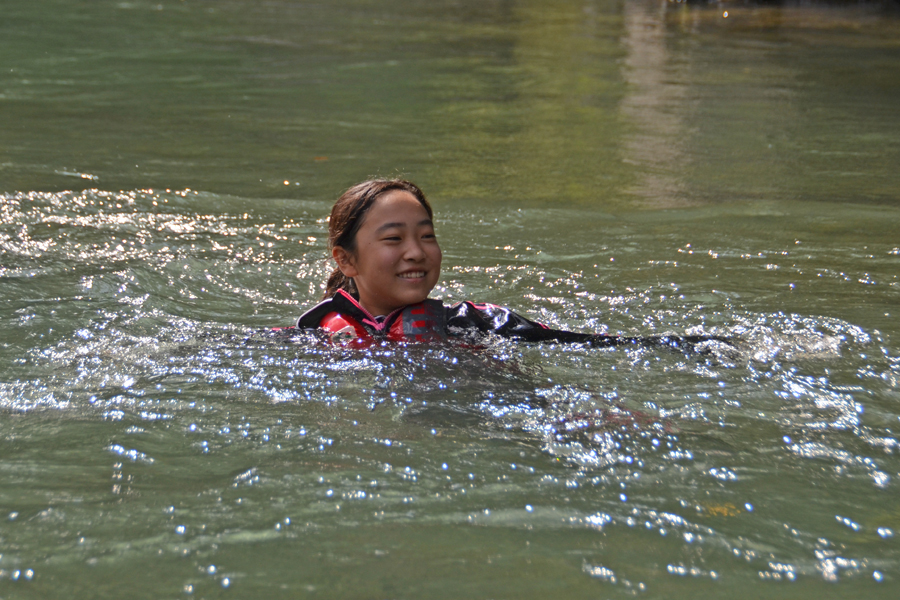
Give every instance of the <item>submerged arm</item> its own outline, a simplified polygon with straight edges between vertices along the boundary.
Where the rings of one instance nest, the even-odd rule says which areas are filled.
[[[476,331],[481,334],[494,334],[518,340],[534,342],[552,341],[564,343],[581,343],[596,347],[641,346],[639,347],[664,347],[693,351],[697,344],[715,341],[730,344],[730,339],[721,336],[689,335],[682,336],[665,334],[648,336],[619,336],[581,333],[551,329],[539,323],[530,320],[504,307],[466,302],[448,308],[448,329],[452,332],[458,332],[463,335],[471,331]]]

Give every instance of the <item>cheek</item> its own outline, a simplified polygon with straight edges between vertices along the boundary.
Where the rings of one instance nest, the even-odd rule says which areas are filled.
[[[367,269],[372,272],[386,269],[390,270],[397,259],[394,252],[389,248],[375,244],[368,248],[367,247],[366,260]]]

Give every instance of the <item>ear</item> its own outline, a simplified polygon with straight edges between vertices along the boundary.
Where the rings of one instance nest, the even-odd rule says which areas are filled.
[[[332,250],[332,256],[341,272],[343,273],[345,277],[352,278],[357,276],[358,272],[355,265],[355,261],[353,255],[345,250],[343,247],[335,246]]]

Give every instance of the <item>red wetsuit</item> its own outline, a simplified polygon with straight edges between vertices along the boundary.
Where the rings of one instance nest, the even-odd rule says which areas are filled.
[[[349,294],[341,289],[332,297],[323,301],[301,315],[294,326],[299,329],[315,329],[325,332],[333,342],[352,342],[366,345],[376,340],[424,342],[456,339],[470,343],[477,343],[479,339],[491,334],[526,341],[552,341],[568,343],[581,343],[603,347],[626,345],[664,346],[692,348],[694,344],[714,340],[727,341],[715,336],[685,336],[663,335],[644,337],[628,337],[581,333],[552,329],[523,317],[507,308],[490,304],[478,304],[468,301],[446,306],[440,300],[429,299],[397,309],[383,318],[372,316]]]
[[[333,341],[341,341],[353,339],[367,340],[384,339],[396,341],[411,341],[420,342],[445,340],[455,338],[471,341],[491,333],[506,337],[535,341],[554,339],[554,334],[564,333],[578,336],[582,342],[596,336],[551,330],[543,325],[527,319],[506,308],[494,305],[464,302],[448,306],[438,300],[430,299],[398,309],[382,318],[377,318],[364,309],[350,294],[342,290],[305,312],[297,321],[296,327],[300,329],[320,329],[330,334]]]
[[[525,339],[547,339],[546,334],[537,333],[553,331],[540,324],[529,320],[505,308],[493,305],[467,302],[446,306],[440,300],[427,299],[422,302],[400,308],[381,318],[377,318],[364,309],[350,294],[342,290],[305,312],[297,321],[296,327],[300,329],[321,329],[328,333],[333,341],[386,339],[396,341],[412,341],[416,342],[441,341],[451,338],[459,338],[470,341],[485,334],[493,333],[506,337]]]

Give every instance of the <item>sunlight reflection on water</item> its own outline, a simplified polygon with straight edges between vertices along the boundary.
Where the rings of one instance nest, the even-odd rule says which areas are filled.
[[[254,323],[288,324],[317,290],[325,271],[320,211],[303,206],[281,221],[228,207],[240,201],[195,193],[134,191],[4,195],[3,279],[16,294],[5,314],[7,374],[0,384],[0,402],[9,415],[44,414],[28,428],[31,441],[6,470],[25,485],[23,495],[42,495],[48,473],[30,480],[31,463],[67,450],[53,441],[56,430],[73,433],[85,423],[100,435],[72,454],[79,470],[108,469],[110,454],[115,461],[107,494],[152,502],[143,518],[110,509],[118,520],[136,518],[144,531],[122,548],[125,531],[65,550],[66,560],[83,560],[105,548],[125,561],[140,560],[150,549],[207,559],[244,543],[269,544],[362,521],[456,525],[544,532],[579,529],[599,532],[623,547],[623,558],[585,559],[584,573],[630,590],[648,585],[641,551],[676,576],[714,580],[755,574],[766,581],[816,577],[831,581],[860,574],[878,579],[895,568],[883,552],[868,545],[900,525],[877,493],[893,482],[896,412],[882,399],[896,396],[897,359],[882,335],[836,318],[750,310],[727,296],[704,296],[693,282],[627,288],[623,294],[600,293],[612,280],[586,284],[580,257],[547,259],[523,266],[516,259],[490,268],[490,276],[524,286],[554,326],[578,327],[589,302],[602,307],[602,320],[585,320],[614,330],[710,332],[732,336],[737,346],[702,354],[643,348],[609,350],[491,341],[481,348],[389,344],[362,350],[323,345],[315,336],[261,333]],[[91,530],[92,511],[70,506],[62,514],[49,509],[10,535],[22,556],[33,556],[61,523],[69,530]],[[481,287],[484,275],[476,265],[453,263],[453,246],[477,245],[477,231],[469,242],[452,211],[443,218],[454,239],[443,287],[456,298]],[[170,519],[150,507],[163,500],[192,508]],[[642,244],[633,260],[652,267],[661,248]],[[84,499],[104,497],[102,490],[91,484],[67,491]],[[716,253],[742,261],[740,249],[720,242]],[[739,289],[744,270],[716,287]],[[23,439],[14,419],[6,427],[6,439]],[[833,492],[826,498],[813,494],[823,481]],[[259,506],[252,514],[225,507]],[[809,493],[804,507],[792,500]]]
[[[900,572],[896,550],[900,357],[897,324],[897,18],[884,7],[580,1],[275,3],[151,1],[75,3],[49,2],[5,4],[0,49],[6,68],[0,76],[0,299],[0,596],[133,597],[240,595],[244,597],[593,597],[745,595],[815,598],[849,594],[889,597]],[[326,272],[325,217],[336,193],[372,173],[403,173],[424,186],[435,204],[445,263],[436,296],[501,303],[556,328],[637,335],[677,332],[729,335],[736,348],[714,345],[692,354],[660,348],[603,349],[489,340],[483,347],[384,345],[364,350],[322,345],[314,336],[274,334],[319,297]]]

